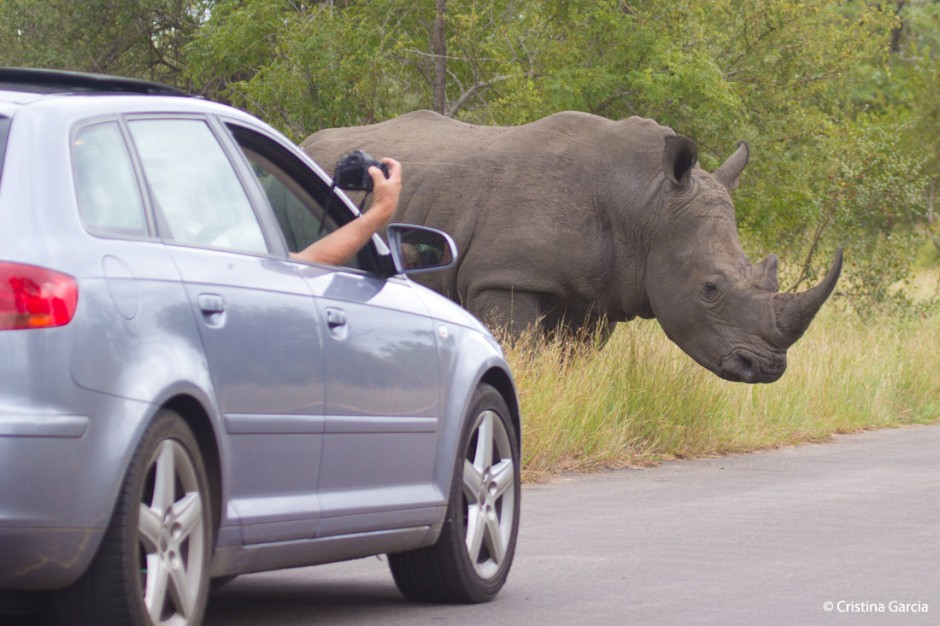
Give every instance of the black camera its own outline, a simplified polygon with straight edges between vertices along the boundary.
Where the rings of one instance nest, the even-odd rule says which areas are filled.
[[[371,192],[373,188],[373,181],[368,172],[370,166],[377,166],[387,178],[391,176],[387,165],[373,158],[362,150],[356,150],[338,161],[333,176],[334,185],[341,189],[349,191],[362,191]]]

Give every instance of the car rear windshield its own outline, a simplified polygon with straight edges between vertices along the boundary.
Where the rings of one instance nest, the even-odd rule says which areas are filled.
[[[8,133],[11,121],[9,117],[0,116],[0,175],[2,175],[4,159]]]

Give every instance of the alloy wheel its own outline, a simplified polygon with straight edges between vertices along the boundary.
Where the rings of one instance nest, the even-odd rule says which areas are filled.
[[[165,439],[156,449],[149,465],[139,508],[138,526],[140,551],[140,573],[146,609],[154,625],[172,626],[190,624],[199,601],[198,597],[206,571],[204,543],[208,540],[203,499],[195,466],[184,446],[174,439]]]
[[[464,465],[462,482],[463,488],[466,549],[475,570],[480,577],[485,579],[494,576],[507,555],[515,514],[515,470],[510,436],[498,414],[488,409],[478,417],[471,433]]]

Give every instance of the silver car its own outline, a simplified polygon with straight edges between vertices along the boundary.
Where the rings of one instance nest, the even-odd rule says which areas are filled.
[[[387,554],[394,581],[406,597],[421,601],[468,603],[491,600],[506,581],[514,553],[520,510],[520,416],[512,376],[498,344],[473,316],[407,278],[406,274],[445,268],[455,260],[452,240],[440,231],[404,225],[389,226],[387,244],[377,237],[346,267],[292,261],[289,254],[357,217],[358,210],[321,169],[278,132],[244,112],[143,81],[51,71],[0,69],[0,606],[14,606],[41,589],[45,608],[67,624],[200,624],[213,578],[217,584],[239,574]]]

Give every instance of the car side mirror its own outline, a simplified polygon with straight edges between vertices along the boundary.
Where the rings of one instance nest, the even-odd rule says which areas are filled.
[[[439,230],[428,227],[405,224],[390,224],[387,230],[389,246],[397,272],[407,274],[444,269],[453,266],[457,258],[457,246],[449,235]]]

